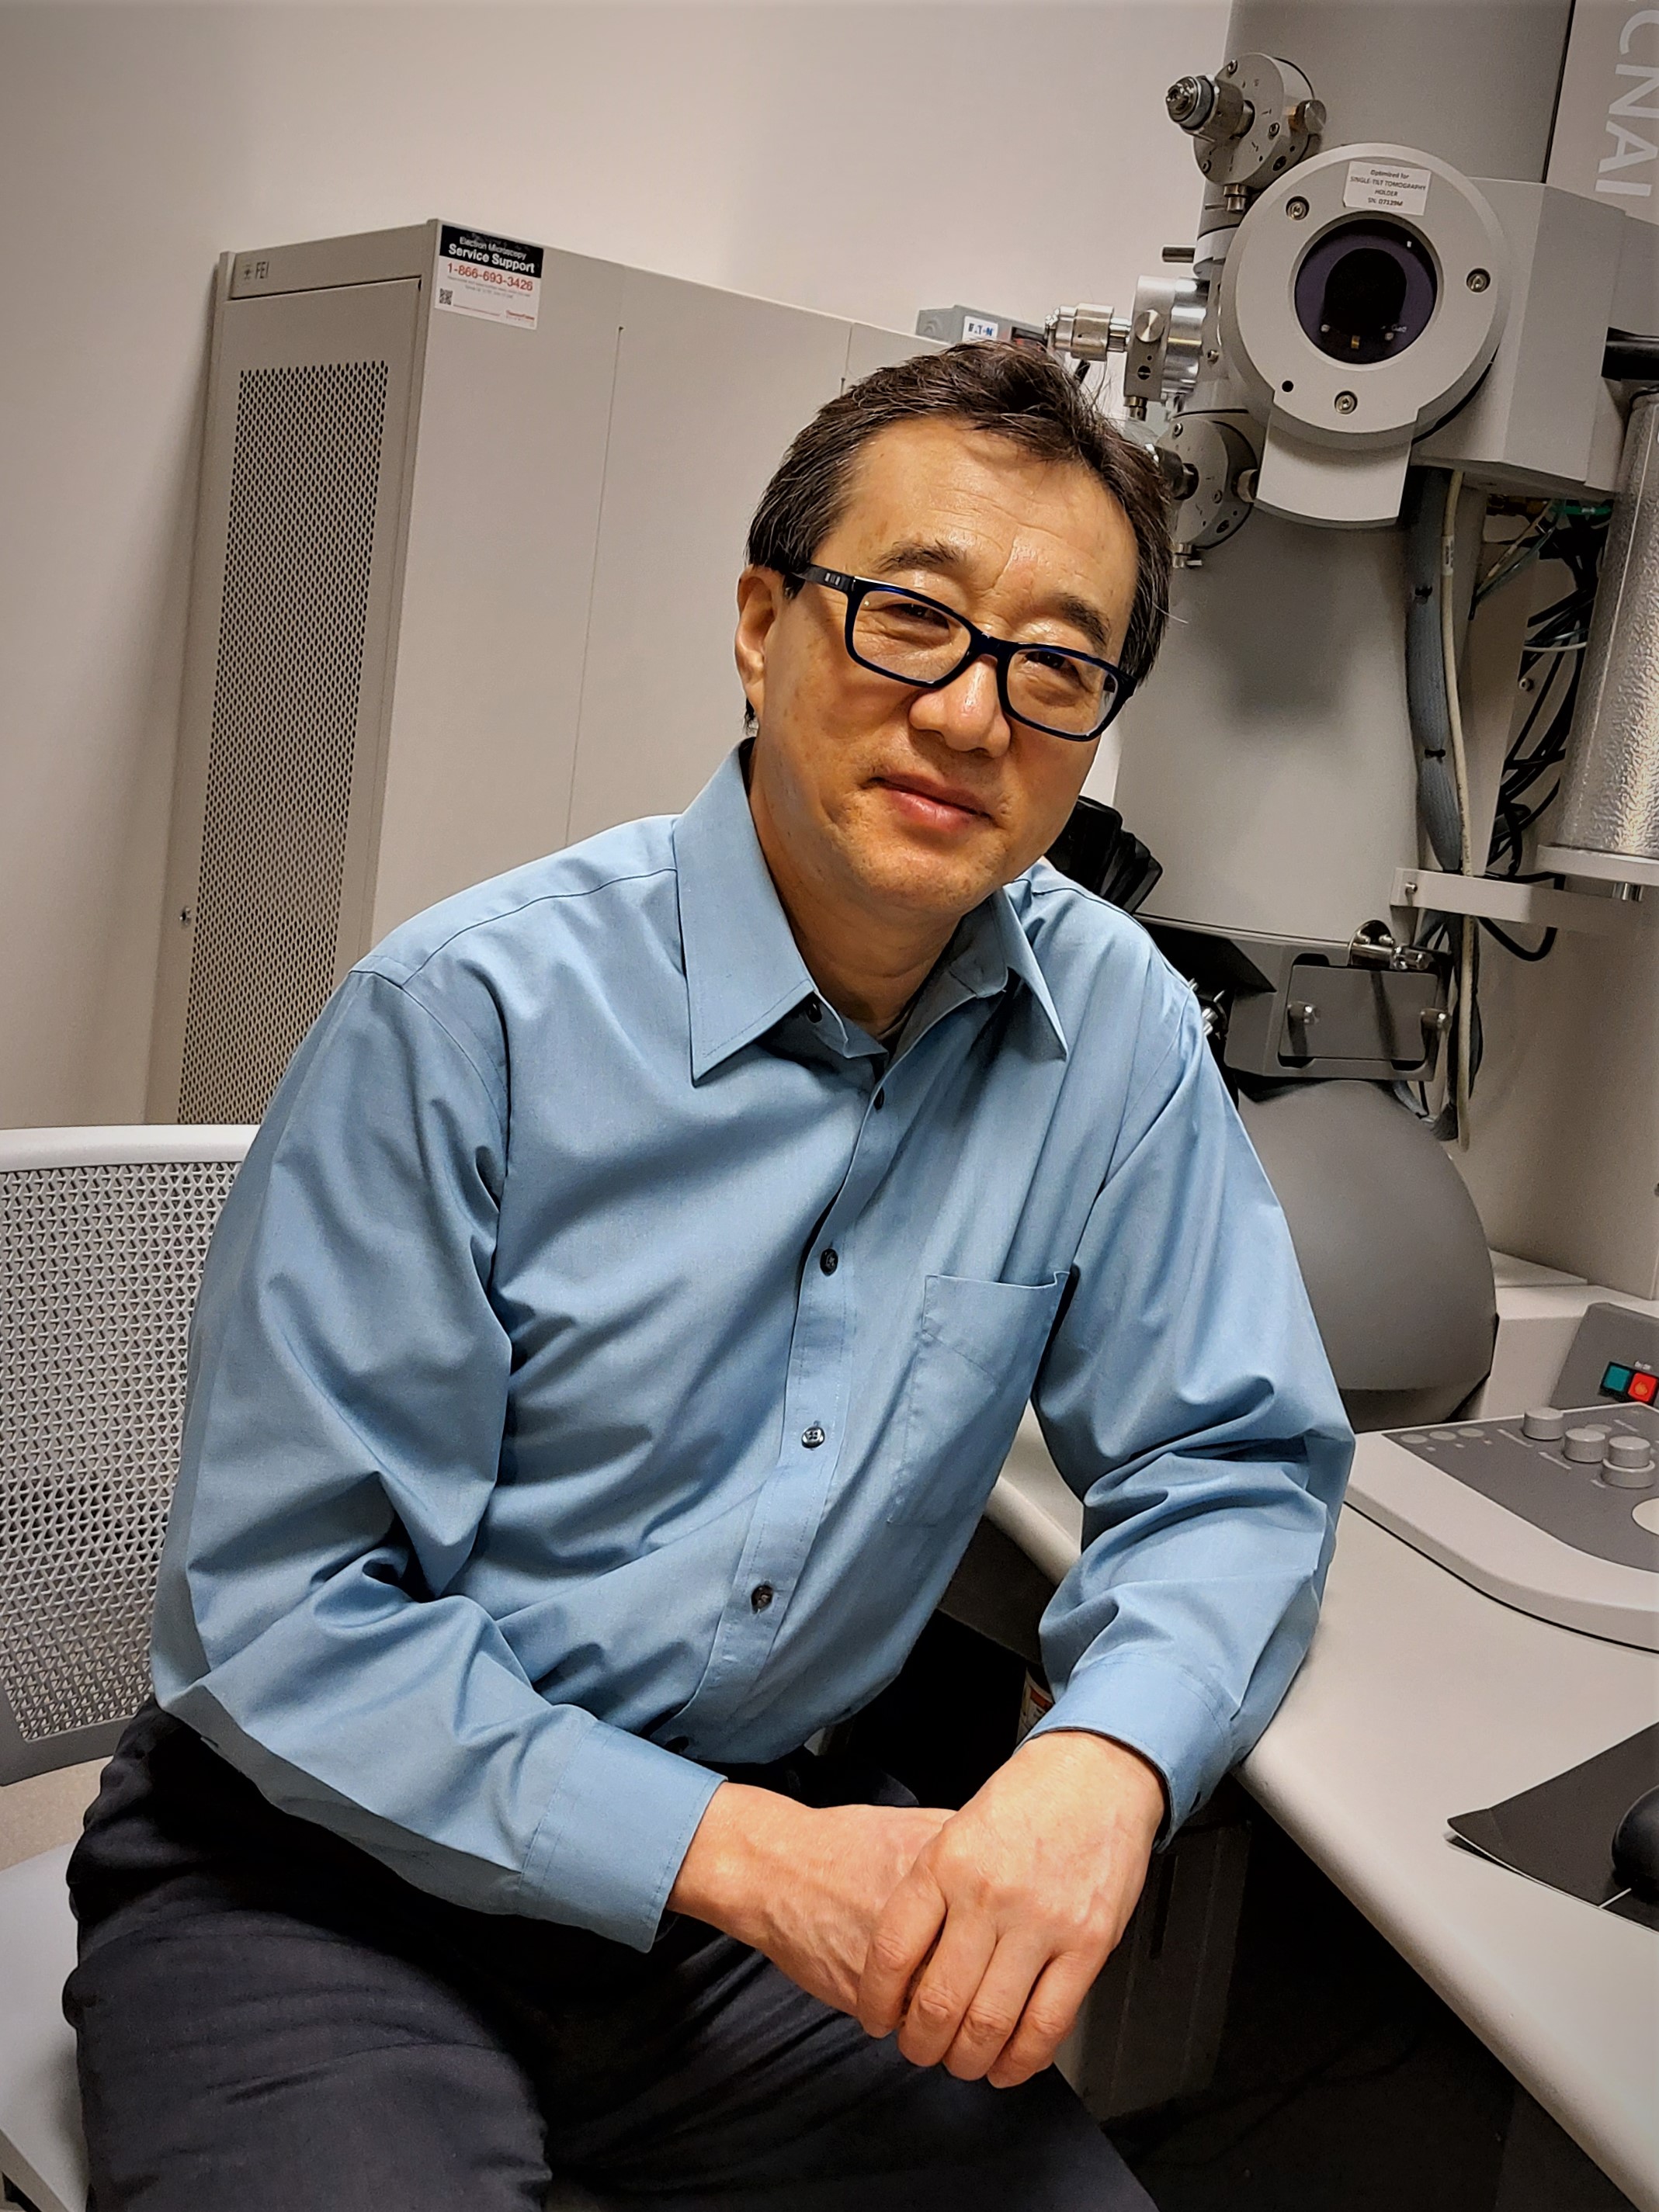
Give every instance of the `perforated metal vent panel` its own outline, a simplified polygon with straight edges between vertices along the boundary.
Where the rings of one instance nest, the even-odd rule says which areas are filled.
[[[182,1121],[257,1121],[294,1049],[325,1003],[334,981],[388,378],[386,361],[244,370],[239,380],[224,578],[179,1106]]]
[[[234,1163],[194,1161],[0,1172],[0,1682],[26,1743],[128,1717],[148,1694],[147,1644],[155,1571],[175,1471],[185,1380],[187,1328],[210,1234],[237,1169]]]

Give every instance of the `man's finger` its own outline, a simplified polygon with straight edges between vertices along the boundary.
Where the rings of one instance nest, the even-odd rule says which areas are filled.
[[[951,2046],[965,2014],[977,1993],[997,1948],[997,1930],[989,1920],[957,1908],[948,1912],[942,1934],[910,1990],[899,2029],[899,2047],[903,2056],[917,2066],[936,2065]]]
[[[1036,1985],[1049,1961],[1049,1949],[1038,1937],[1006,1935],[997,1946],[959,2020],[956,2033],[943,2057],[948,2071],[961,2080],[975,2080],[985,2077],[1018,2030]]]
[[[915,1868],[894,1890],[872,1932],[860,1984],[855,2013],[867,2033],[878,2038],[890,2033],[899,2026],[911,1985],[945,1920],[945,1901],[934,1881]]]
[[[1051,1961],[1036,1980],[1015,2033],[986,2075],[994,2087],[1017,2087],[1048,2066],[1073,2025],[1079,2009],[1103,1961],[1103,1956],[1071,1953]]]

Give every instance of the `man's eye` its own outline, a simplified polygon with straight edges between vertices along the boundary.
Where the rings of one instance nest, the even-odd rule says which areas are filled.
[[[896,599],[887,603],[881,611],[885,618],[914,632],[940,635],[951,630],[953,626],[949,617],[939,609],[922,603]]]
[[[1036,648],[1027,652],[1022,658],[1027,672],[1050,684],[1063,684],[1081,687],[1085,678],[1083,665],[1062,652]]]

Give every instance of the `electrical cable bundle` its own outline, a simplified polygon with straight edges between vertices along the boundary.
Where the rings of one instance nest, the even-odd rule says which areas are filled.
[[[1610,507],[1558,501],[1543,508],[1521,538],[1505,548],[1476,586],[1470,611],[1541,558],[1562,561],[1570,573],[1571,589],[1530,617],[1519,674],[1523,685],[1536,684],[1538,695],[1505,754],[1484,873],[1517,881],[1559,879],[1522,874],[1527,836],[1558,795]],[[1413,592],[1407,641],[1408,691],[1418,756],[1420,810],[1431,847],[1442,866],[1463,875],[1474,872],[1469,840],[1468,781],[1455,681],[1450,578],[1460,472],[1453,473],[1439,511],[1424,478],[1408,517],[1407,560]],[[1434,914],[1425,916],[1419,944],[1451,955],[1456,982],[1451,1068],[1440,1114],[1430,1117],[1425,1088],[1419,1086],[1419,1108],[1437,1137],[1468,1142],[1468,1103],[1480,1062],[1482,1042],[1479,1005],[1479,944],[1482,931],[1519,960],[1541,961],[1554,946],[1555,931],[1547,928],[1536,947],[1525,946],[1494,921]]]
[[[1477,592],[1476,605],[1533,558],[1547,557],[1561,561],[1571,574],[1571,589],[1530,618],[1521,665],[1521,681],[1536,684],[1536,696],[1504,757],[1486,872],[1523,881],[1522,872],[1526,836],[1556,798],[1578,690],[1595,586],[1610,509],[1559,501],[1540,520],[1545,526],[1528,554],[1514,563],[1501,561]],[[1537,948],[1524,949],[1489,921],[1483,926],[1507,950],[1521,958],[1542,959],[1554,940],[1550,930]]]

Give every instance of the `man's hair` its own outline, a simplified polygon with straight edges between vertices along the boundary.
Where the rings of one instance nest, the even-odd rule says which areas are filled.
[[[845,511],[855,458],[873,437],[897,422],[939,417],[1002,437],[1042,461],[1076,464],[1092,474],[1121,508],[1133,533],[1137,555],[1137,584],[1120,665],[1134,683],[1143,679],[1153,664],[1166,624],[1171,556],[1169,510],[1164,481],[1153,459],[1107,421],[1063,367],[1046,354],[1010,344],[965,343],[877,369],[826,404],[793,439],[762,497],[747,538],[747,562],[793,576],[808,563]]]

